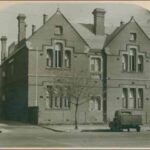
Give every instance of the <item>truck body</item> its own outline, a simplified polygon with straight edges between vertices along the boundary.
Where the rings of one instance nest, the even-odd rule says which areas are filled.
[[[142,113],[141,111],[129,110],[118,110],[115,112],[115,116],[113,120],[113,122],[112,120],[109,124],[110,129],[113,131],[120,131],[124,129],[128,129],[126,130],[130,131],[130,128],[135,128],[137,131],[138,133],[140,130],[140,125],[142,125]]]

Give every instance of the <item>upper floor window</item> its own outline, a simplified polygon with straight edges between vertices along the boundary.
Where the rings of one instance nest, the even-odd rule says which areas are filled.
[[[144,56],[140,55],[138,57],[138,72],[143,72],[143,57]]]
[[[131,48],[129,52],[129,59],[130,67],[130,71],[136,71],[136,49],[135,48]]]
[[[57,39],[54,43],[54,45],[46,49],[46,65],[47,67],[62,68],[62,67],[65,68],[71,68],[71,60],[72,52],[72,48],[68,47],[65,47],[63,41],[58,40],[58,41],[57,43]]]
[[[90,71],[93,72],[101,72],[101,58],[97,57],[91,57],[90,62]]]
[[[144,68],[144,54],[142,54],[138,52],[136,47],[134,48],[135,47],[131,47],[127,52],[123,52],[122,55],[122,60],[121,58],[122,62],[122,70],[125,72],[143,72]]]
[[[128,55],[127,54],[123,54],[122,57],[122,67],[123,71],[127,71],[128,65]]]
[[[64,62],[66,68],[70,68],[71,64],[71,52],[69,51],[65,51],[65,55]]]
[[[55,35],[62,35],[63,33],[63,27],[61,26],[55,26]]]
[[[51,49],[47,49],[46,61],[46,65],[49,67],[53,67],[53,50]]]
[[[136,33],[130,33],[130,41],[136,41],[137,37]]]
[[[58,68],[58,67],[62,67],[62,55],[63,47],[61,43],[56,43],[55,46],[55,67]]]

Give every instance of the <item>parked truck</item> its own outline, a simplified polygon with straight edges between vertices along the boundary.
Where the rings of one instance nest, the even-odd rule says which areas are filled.
[[[123,131],[123,129],[128,129],[126,130],[130,131],[130,128],[135,128],[137,132],[140,132],[141,128],[140,125],[142,125],[142,115],[141,111],[134,110],[130,110],[124,109],[126,110],[117,110],[115,113],[115,115],[113,121],[112,120],[109,124],[109,128],[110,126],[111,131]]]

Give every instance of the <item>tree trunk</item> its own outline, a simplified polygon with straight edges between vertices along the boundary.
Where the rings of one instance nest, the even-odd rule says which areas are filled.
[[[78,127],[78,122],[77,118],[78,106],[78,102],[75,106],[75,128],[77,131]]]

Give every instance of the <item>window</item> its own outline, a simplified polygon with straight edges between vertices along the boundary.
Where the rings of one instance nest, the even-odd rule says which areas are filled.
[[[101,59],[97,57],[92,57],[90,61],[90,68],[91,72],[100,72],[101,70]]]
[[[143,57],[144,56],[140,55],[138,57],[138,72],[143,72]]]
[[[46,65],[49,67],[53,67],[53,53],[52,49],[48,49],[47,52],[46,61]]]
[[[55,35],[62,35],[63,34],[63,30],[62,26],[55,26]]]
[[[90,101],[89,102],[89,110],[92,111],[100,111],[101,109],[101,101],[100,96],[95,96],[97,97],[92,97]]]
[[[136,33],[130,33],[130,41],[136,41],[136,37],[137,39]]]
[[[123,88],[122,98],[123,104],[123,108],[127,108],[128,106],[128,92],[127,88]]]
[[[128,88],[130,89],[126,88],[123,88],[122,95],[123,108],[135,109],[136,108],[143,108],[143,88],[136,88],[138,89],[134,88]]]
[[[138,90],[138,108],[143,108],[143,90],[144,89],[140,88]]]
[[[128,55],[127,54],[123,54],[122,57],[122,67],[123,71],[127,71],[128,67]]]
[[[55,88],[52,86],[47,86],[46,95],[46,108],[57,109],[69,109],[70,107],[70,98],[64,94],[60,93],[63,92],[60,90],[63,90],[59,87],[55,87]]]
[[[130,71],[136,71],[136,49],[135,48],[131,48],[129,52],[129,56],[130,66]]]
[[[46,55],[45,61],[45,63],[48,69],[48,67],[55,68],[71,68],[71,55],[73,48],[67,47],[65,47],[65,41],[63,40],[55,40],[51,42],[53,43],[53,45],[46,49],[45,54],[46,52],[45,57]]]
[[[55,46],[55,67],[57,68],[62,67],[62,44],[60,43],[56,43]]]
[[[128,107],[129,108],[136,108],[136,89],[134,88],[130,88],[129,93]]]
[[[68,68],[70,68],[71,64],[71,52],[69,51],[65,51],[65,56],[64,60],[65,58],[64,62],[65,60],[64,64],[65,62],[65,67]]]

